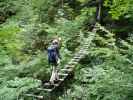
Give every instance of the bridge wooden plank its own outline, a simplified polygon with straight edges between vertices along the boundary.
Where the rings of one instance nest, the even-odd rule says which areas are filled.
[[[24,94],[24,96],[32,97],[40,99],[43,99],[45,97],[41,96],[32,94]]]
[[[74,56],[73,59],[78,59],[82,58],[82,56]]]
[[[83,56],[84,56],[83,52],[79,52],[75,54],[74,57]]]
[[[79,59],[79,57],[77,58],[72,58],[71,61],[76,61],[80,60],[81,56]]]
[[[48,81],[48,83],[45,83],[44,85],[45,89],[47,86],[47,89],[50,88],[52,89],[53,87],[58,86],[58,83],[52,84],[51,85]]]
[[[54,89],[52,88],[53,89],[41,88],[37,88],[37,90],[42,91],[50,92]]]
[[[82,46],[89,46],[89,43],[85,44]]]
[[[60,78],[59,81],[64,81],[64,79]]]
[[[79,62],[70,62],[67,64],[72,65],[74,65],[78,63]]]
[[[79,58],[73,59],[75,58],[71,59],[72,63],[74,60],[74,62],[78,62],[80,59]]]
[[[58,73],[59,76],[68,76],[68,74],[66,73]]]
[[[60,83],[57,83],[53,84],[55,87],[57,87],[61,84]]]
[[[66,69],[70,68],[74,68],[76,66],[72,65],[71,66],[69,65],[65,66]]]
[[[73,71],[73,69],[69,69],[63,68],[65,69],[61,69],[60,71],[64,71],[69,72]]]

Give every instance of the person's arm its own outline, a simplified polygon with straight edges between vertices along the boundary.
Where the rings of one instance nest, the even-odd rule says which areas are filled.
[[[49,54],[49,49],[47,47],[47,55],[48,63],[50,66]]]
[[[61,59],[60,50],[59,52],[59,47],[57,45],[56,49],[58,57]]]

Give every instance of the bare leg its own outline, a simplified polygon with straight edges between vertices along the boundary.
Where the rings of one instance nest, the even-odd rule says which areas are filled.
[[[51,83],[54,83],[55,77],[55,66],[52,66],[52,74],[50,80]]]
[[[50,80],[50,81],[53,85],[55,80],[59,80],[58,71],[57,66],[53,66],[52,69],[52,74]]]
[[[58,69],[60,63],[60,59],[58,57],[57,65],[55,71],[55,80],[59,80]]]
[[[55,74],[55,80],[59,80],[59,78],[57,66],[56,65]]]

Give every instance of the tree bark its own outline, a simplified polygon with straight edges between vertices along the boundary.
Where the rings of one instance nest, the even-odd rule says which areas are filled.
[[[99,2],[96,9],[97,9],[96,12],[96,21],[100,23],[101,23],[102,19],[102,12],[103,0],[99,0]]]

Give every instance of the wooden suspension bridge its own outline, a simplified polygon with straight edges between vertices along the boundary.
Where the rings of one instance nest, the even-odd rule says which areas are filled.
[[[61,90],[59,89],[61,88],[63,83],[74,74],[74,69],[80,60],[85,57],[88,53],[88,50],[91,45],[92,42],[95,37],[96,34],[98,30],[100,30],[109,34],[111,34],[111,32],[106,29],[102,26],[100,24],[96,23],[92,31],[93,32],[88,32],[89,35],[88,38],[85,39],[84,44],[80,47],[82,47],[79,51],[75,53],[72,59],[65,65],[63,69],[60,69],[58,74],[59,76],[59,81],[56,83],[52,85],[51,85],[48,83],[44,83],[42,87],[37,88],[31,91],[31,93],[27,92],[29,93],[22,94],[24,95],[22,96],[29,97],[37,98],[37,100],[56,100],[54,99],[53,99],[51,94],[55,91],[57,90]],[[42,92],[46,94],[47,92],[49,95],[50,96],[43,95],[45,94],[41,95],[40,96],[40,92]],[[32,98],[31,100],[33,100]]]

